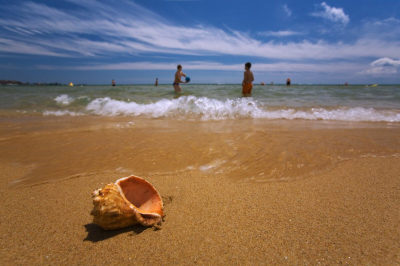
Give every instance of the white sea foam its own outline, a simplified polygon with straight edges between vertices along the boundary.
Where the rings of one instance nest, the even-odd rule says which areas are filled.
[[[356,108],[341,108],[332,110],[328,110],[321,108],[312,108],[306,111],[302,110],[288,109],[284,110],[270,111],[266,111],[261,114],[258,118],[279,119],[294,119],[317,120],[328,120],[347,121],[351,121],[390,122],[400,122],[400,114],[393,111],[385,110],[377,110],[370,108],[354,107]]]
[[[188,119],[195,118],[203,120],[217,120],[252,117],[250,118],[281,119],[330,120],[347,121],[367,121],[400,122],[400,113],[393,110],[379,110],[371,108],[355,107],[354,108],[342,107],[330,110],[322,108],[296,109],[291,108],[289,109],[269,110],[268,107],[251,98],[242,98],[222,101],[205,97],[186,96],[171,100],[163,99],[153,103],[144,104],[132,102],[128,102],[120,101],[108,98],[99,98],[92,101],[86,106],[84,113],[105,116],[142,116],[151,118],[168,117],[179,119]],[[66,111],[46,111],[44,115],[81,115],[81,113],[77,113]]]
[[[156,118],[161,117],[168,117],[185,118],[196,117],[205,120],[218,120],[230,118],[247,117],[263,117],[264,112],[257,102],[250,98],[246,98],[231,100],[228,99],[224,101],[202,97],[189,96],[171,100],[163,99],[154,103],[144,104],[140,104],[133,102],[126,102],[115,100],[108,98],[100,98],[93,101],[86,107],[86,111],[96,115],[111,116],[121,115],[130,116],[144,116]]]
[[[61,95],[60,95],[53,99],[57,102],[57,104],[64,106],[69,105],[74,99],[65,94]]]
[[[67,115],[72,116],[80,116],[85,115],[84,113],[76,112],[65,110],[60,110],[56,111],[44,111],[43,114],[45,116],[65,116]]]

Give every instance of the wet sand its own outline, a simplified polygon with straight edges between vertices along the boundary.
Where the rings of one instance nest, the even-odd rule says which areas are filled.
[[[76,138],[77,144],[59,155],[53,152],[67,144],[57,145],[64,138],[70,145],[76,136],[89,133],[94,140],[111,138],[113,146],[119,141],[124,145],[121,133],[107,122],[83,127],[69,126],[69,132],[59,122],[68,120],[54,120],[54,125],[47,121],[39,127],[37,123],[9,124],[1,133],[1,148],[8,148],[8,159],[3,153],[0,163],[0,192],[2,196],[0,236],[2,265],[179,265],[195,264],[206,265],[254,264],[269,265],[396,265],[400,264],[400,158],[394,154],[399,150],[397,129],[371,128],[344,129],[336,125],[334,134],[325,128],[313,137],[315,126],[305,131],[299,127],[294,134],[301,140],[308,139],[319,148],[320,156],[336,151],[335,156],[357,154],[351,158],[320,166],[320,170],[296,177],[254,179],[233,177],[229,174],[246,172],[217,172],[223,168],[200,169],[195,167],[181,171],[173,171],[179,164],[161,164],[166,170],[162,174],[150,171],[152,162],[138,161],[145,166],[139,170],[148,173],[143,176],[155,186],[164,199],[166,217],[161,230],[136,226],[114,231],[105,231],[93,224],[90,214],[92,207],[91,191],[128,174],[127,170],[117,170],[118,163],[111,161],[109,166],[96,172],[63,180],[70,172],[63,172],[66,168],[74,169],[76,161],[70,159],[72,155],[86,156],[79,172],[92,160],[96,167],[105,162],[94,162],[106,153],[88,153],[95,145],[84,145]],[[273,127],[273,122],[268,130],[259,132],[259,128],[253,125],[252,135],[238,134],[251,140],[254,135],[288,147],[286,152],[295,154],[307,146],[292,145],[294,135],[284,126]],[[56,173],[41,180],[39,174],[32,175],[44,160],[34,160],[40,154],[59,163],[49,164]],[[225,132],[232,128],[215,122],[212,135],[199,140],[195,134],[189,137],[196,139],[199,151],[201,146],[212,147],[218,142],[204,142],[217,136],[215,132]],[[155,156],[163,149],[172,153],[168,160],[178,158],[166,141],[159,150],[147,151]],[[199,164],[214,162],[221,154],[212,152],[198,155],[208,158]],[[26,183],[24,187],[10,186],[14,180],[34,180],[37,185]],[[339,149],[344,145],[334,135],[341,133],[349,138],[347,149]],[[145,126],[140,133],[145,133],[150,144],[156,137]],[[308,164],[318,157],[306,150],[299,157],[309,154]],[[159,134],[172,135],[169,127],[163,131],[158,126]],[[123,158],[131,153],[127,149],[115,158]],[[237,145],[238,153],[229,158],[237,158],[244,147]],[[16,151],[11,150],[12,145],[19,145]],[[258,162],[262,165],[268,156],[264,153],[265,159]],[[352,135],[360,137],[357,144]],[[135,163],[124,167],[137,167]],[[380,140],[382,134],[388,141]],[[386,148],[385,143],[393,144]],[[360,158],[370,154],[369,158]]]
[[[0,151],[0,162],[14,163],[33,166],[23,177],[13,180],[13,186],[21,187],[74,177],[100,174],[106,171],[119,172],[122,176],[132,173],[144,176],[162,176],[170,174],[178,174],[193,170],[210,174],[228,175],[231,180],[245,180],[259,182],[296,179],[320,173],[331,169],[339,162],[353,158],[398,156],[400,152],[400,123],[355,123],[341,122],[266,120],[246,119],[218,121],[180,121],[164,119],[146,119],[126,117],[40,117],[16,117],[6,121],[0,117]]]

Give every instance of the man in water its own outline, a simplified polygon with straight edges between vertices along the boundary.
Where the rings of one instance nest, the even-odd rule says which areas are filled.
[[[242,94],[246,96],[247,95],[251,95],[251,92],[253,87],[252,82],[254,81],[254,77],[252,71],[250,71],[251,65],[251,63],[249,62],[245,64],[245,68],[244,77],[242,84]]]
[[[286,82],[286,85],[289,86],[291,85],[291,80],[289,77]]]
[[[112,86],[116,86],[115,83],[114,79],[112,79]]]
[[[158,78],[156,78],[155,86],[158,86]]]
[[[182,76],[186,77],[186,73],[185,75],[182,71],[182,67],[183,66],[179,65],[177,66],[177,70],[175,74],[175,79],[173,85],[175,92],[181,92],[181,88],[179,84],[180,83],[188,83],[185,81],[181,81]]]

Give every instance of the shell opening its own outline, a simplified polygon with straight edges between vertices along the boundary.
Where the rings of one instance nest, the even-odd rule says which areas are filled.
[[[162,202],[160,205],[160,197],[157,192],[152,185],[143,179],[139,178],[134,178],[130,177],[130,178],[121,179],[116,182],[116,185],[119,186],[126,199],[142,212],[147,213],[156,213],[160,215],[164,214],[163,213],[162,208]]]

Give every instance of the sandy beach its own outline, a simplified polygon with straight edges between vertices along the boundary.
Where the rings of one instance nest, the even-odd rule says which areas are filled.
[[[2,203],[1,249],[2,265],[116,265],[127,264],[140,265],[205,264],[224,265],[228,264],[295,265],[339,265],[395,265],[399,264],[400,236],[399,224],[400,186],[400,158],[370,159],[343,162],[332,171],[321,175],[291,182],[271,182],[260,184],[237,182],[212,176],[187,173],[179,176],[166,176],[162,179],[147,177],[164,197],[166,217],[161,230],[137,226],[115,231],[105,231],[91,223],[90,211],[92,207],[90,191],[118,178],[117,174],[84,177],[14,190],[7,188],[8,182],[24,174],[25,169],[2,164],[1,194],[5,196]]]
[[[128,264],[139,265],[211,265],[243,264],[278,265],[396,265],[400,263],[400,231],[399,227],[400,185],[400,158],[395,156],[370,158],[353,158],[336,163],[325,170],[297,178],[253,180],[244,178],[233,178],[228,174],[190,169],[185,171],[160,174],[151,173],[143,177],[152,183],[163,197],[166,216],[161,230],[136,226],[114,231],[105,231],[93,224],[90,214],[92,207],[91,191],[130,174],[110,169],[63,180],[55,176],[45,179],[45,183],[15,187],[13,181],[28,177],[35,178],[33,164],[19,163],[10,151],[9,161],[2,155],[0,190],[4,200],[1,206],[1,260],[3,265],[118,265]],[[50,129],[32,127],[39,122],[25,123],[21,130],[16,123],[2,122],[9,129],[2,131],[2,149],[28,138],[30,145],[25,145],[24,152],[35,158],[35,148],[44,144],[41,139],[46,129],[53,133],[45,136],[55,138],[93,129],[92,125],[83,128],[60,125],[56,126],[46,121]],[[109,122],[87,134],[100,134],[107,139],[108,129],[116,133],[119,129],[109,129]],[[393,146],[391,151],[396,150],[396,130],[391,129]],[[74,163],[65,159],[64,165],[74,169]],[[127,132],[134,133],[139,129],[129,128],[124,131],[129,139]],[[364,128],[365,135],[372,134],[378,129],[368,130]],[[94,162],[98,157],[88,154]],[[67,132],[64,127],[76,128]],[[53,168],[56,174],[62,169]],[[281,140],[285,138],[280,130]]]

